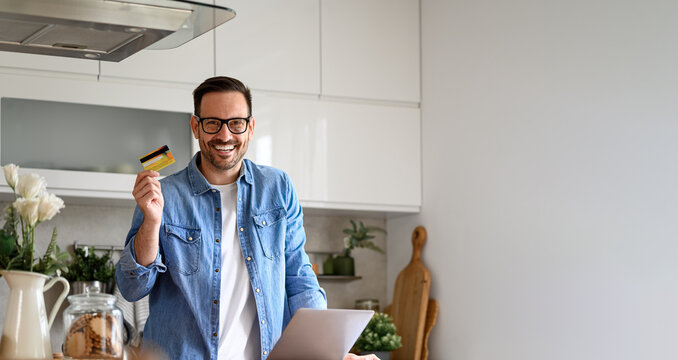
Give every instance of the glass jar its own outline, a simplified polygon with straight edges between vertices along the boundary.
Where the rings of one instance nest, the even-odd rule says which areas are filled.
[[[104,358],[123,359],[123,341],[122,330],[123,322],[121,310],[115,306],[116,298],[112,295],[101,293],[99,288],[95,286],[89,286],[84,294],[72,295],[68,297],[70,305],[63,313],[64,334],[63,352],[65,356],[75,359],[97,359]]]
[[[378,312],[380,311],[380,307],[379,300],[377,299],[359,299],[355,301],[355,309],[372,310]]]

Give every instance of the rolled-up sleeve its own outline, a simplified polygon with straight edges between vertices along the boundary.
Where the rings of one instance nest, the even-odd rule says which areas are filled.
[[[327,304],[326,293],[319,285],[316,275],[313,271],[307,254],[304,249],[306,238],[303,226],[303,212],[298,200],[296,192],[288,176],[285,174],[287,189],[286,193],[287,227],[285,250],[286,266],[286,290],[288,298],[288,304],[291,316],[300,308],[306,308],[327,309]]]
[[[134,243],[136,234],[143,220],[143,215],[137,206],[135,210],[131,228],[127,236],[124,249],[117,264],[115,277],[117,286],[125,299],[132,302],[140,299],[149,294],[156,280],[159,273],[164,273],[167,269],[162,261],[161,252],[159,250],[154,262],[147,266],[143,266],[138,263],[136,257],[134,250]]]

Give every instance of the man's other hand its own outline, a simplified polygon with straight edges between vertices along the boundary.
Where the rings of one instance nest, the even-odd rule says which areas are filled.
[[[348,353],[344,359],[345,360],[380,360],[377,356],[370,354],[371,355],[359,356],[354,354]]]

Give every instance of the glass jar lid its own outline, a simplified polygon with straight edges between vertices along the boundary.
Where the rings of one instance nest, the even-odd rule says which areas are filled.
[[[109,294],[101,293],[98,284],[87,286],[84,294],[80,294],[68,296],[69,302],[74,305],[108,305],[112,306],[115,305],[116,300],[115,296]]]

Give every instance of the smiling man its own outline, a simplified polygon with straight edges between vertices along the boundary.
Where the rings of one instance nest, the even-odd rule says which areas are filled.
[[[206,80],[194,90],[194,113],[189,123],[201,149],[184,169],[159,181],[156,171],[142,171],[138,175],[132,192],[137,204],[123,253],[116,269],[116,281],[124,297],[131,302],[150,294],[150,314],[144,330],[144,346],[155,345],[173,359],[266,359],[291,317],[300,308],[327,308],[326,297],[317,280],[304,249],[305,239],[302,210],[295,190],[287,174],[271,167],[257,165],[243,158],[255,129],[250,90],[238,80],[226,77],[215,77]]]

